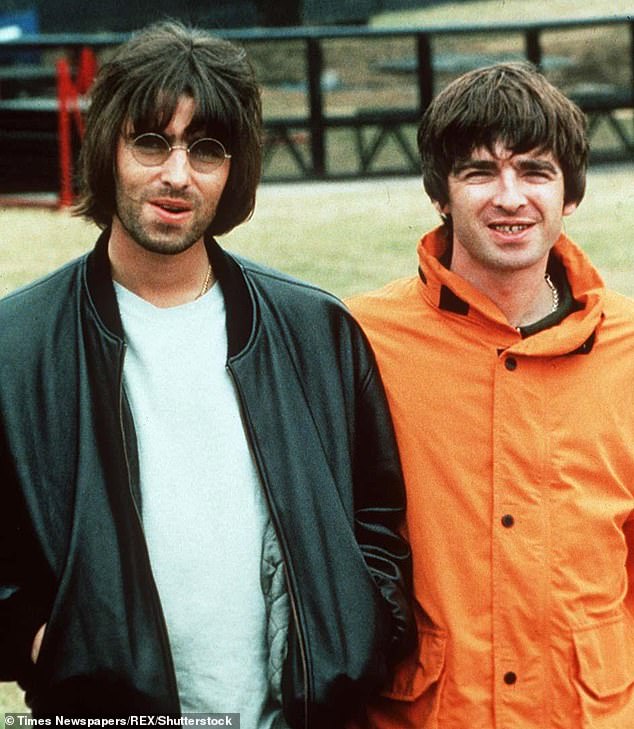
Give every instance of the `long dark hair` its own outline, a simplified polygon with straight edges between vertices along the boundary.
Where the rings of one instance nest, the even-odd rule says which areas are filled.
[[[169,123],[180,99],[188,95],[194,99],[196,110],[189,128],[219,139],[232,156],[230,173],[214,219],[206,232],[216,235],[225,233],[248,218],[253,211],[261,170],[262,115],[260,93],[253,70],[243,49],[227,41],[174,21],[164,21],[147,27],[121,46],[99,71],[92,90],[80,156],[80,196],[74,212],[96,222],[102,229],[109,226],[116,211],[114,162],[119,136],[127,124],[134,133],[163,130]]]

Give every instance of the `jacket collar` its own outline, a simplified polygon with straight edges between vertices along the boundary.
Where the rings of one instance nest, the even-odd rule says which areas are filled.
[[[228,339],[228,356],[233,357],[240,353],[246,345],[251,334],[256,316],[255,301],[241,265],[236,259],[221,248],[213,237],[209,236],[205,241],[208,255],[215,275],[221,286],[225,298],[227,335]],[[108,243],[111,231],[107,229],[101,233],[92,252],[88,255],[85,270],[85,283],[88,293],[103,324],[112,335],[123,340],[124,334],[111,275],[110,261],[108,255]]]
[[[518,347],[532,353],[565,354],[582,348],[592,335],[602,319],[605,290],[601,277],[583,251],[565,236],[561,235],[551,253],[555,264],[561,267],[569,284],[574,303],[571,312],[559,326],[552,327],[527,338]],[[508,323],[495,304],[484,294],[446,267],[447,240],[444,227],[440,226],[423,237],[418,245],[419,271],[423,296],[434,307],[483,324],[489,329],[494,328],[508,339],[508,345],[517,340],[518,334]]]

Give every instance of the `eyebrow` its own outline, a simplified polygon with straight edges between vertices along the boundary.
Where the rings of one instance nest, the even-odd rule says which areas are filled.
[[[544,171],[556,174],[557,170],[554,164],[547,160],[529,158],[525,159],[519,159],[518,164],[519,168],[524,171]]]
[[[164,130],[156,132],[165,138],[170,144],[178,141],[185,142],[190,142],[197,137],[201,137],[205,134],[205,130],[200,128],[189,128],[189,127],[184,130],[183,134],[179,137],[176,135],[168,133]]]
[[[494,160],[465,159],[456,162],[454,166],[451,174],[457,175],[466,170],[482,171],[486,172],[495,171],[499,164]],[[543,172],[548,172],[555,175],[557,171],[553,163],[547,160],[530,158],[519,158],[516,163],[520,170],[526,172],[536,171]]]
[[[456,162],[453,167],[452,172],[453,175],[457,175],[468,169],[472,170],[491,171],[497,169],[497,163],[493,160],[462,159]]]

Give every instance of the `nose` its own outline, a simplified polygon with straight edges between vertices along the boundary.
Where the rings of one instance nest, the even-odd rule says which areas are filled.
[[[175,189],[182,189],[188,186],[191,172],[190,167],[187,150],[183,147],[172,147],[170,154],[161,167],[161,179],[163,183]]]
[[[493,201],[496,206],[507,211],[515,211],[522,207],[527,202],[523,187],[522,182],[516,171],[512,169],[502,171],[504,172],[498,177],[496,190]]]

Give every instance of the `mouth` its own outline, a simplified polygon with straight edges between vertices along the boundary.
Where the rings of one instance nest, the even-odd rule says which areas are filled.
[[[164,210],[171,213],[179,213],[191,210],[191,205],[183,200],[159,199],[150,200],[151,204]]]
[[[499,233],[512,235],[524,232],[525,231],[532,227],[532,224],[525,223],[527,224],[491,224],[487,227]]]
[[[177,222],[187,218],[192,211],[192,205],[185,200],[166,198],[156,198],[148,201],[161,219],[167,222]]]
[[[168,212],[176,213],[183,212],[186,208],[180,206],[168,204],[159,204],[158,206],[162,209],[167,211]]]

